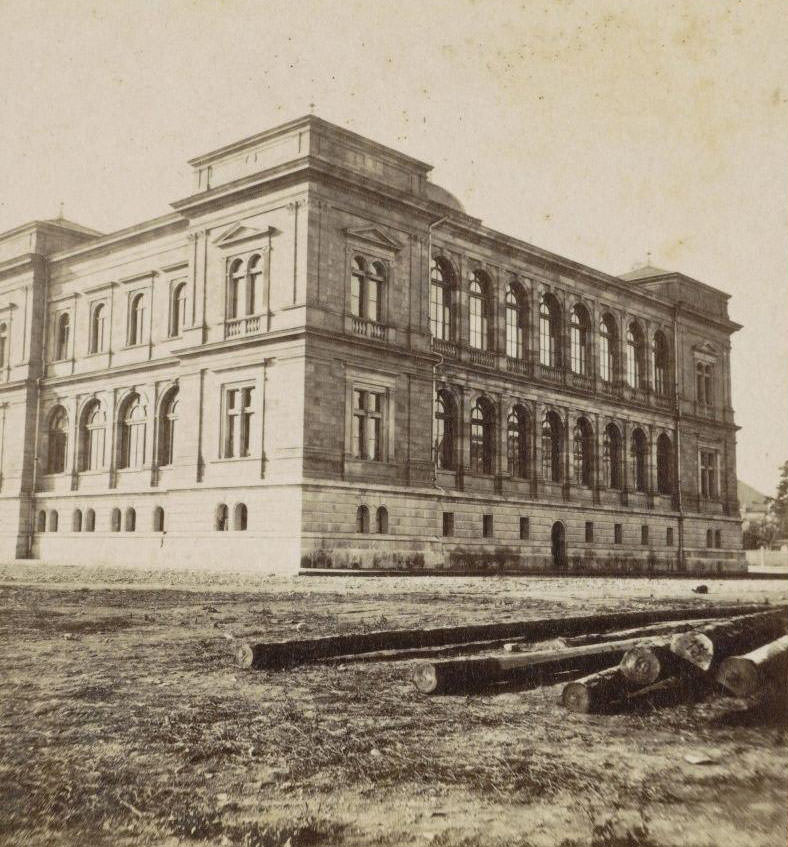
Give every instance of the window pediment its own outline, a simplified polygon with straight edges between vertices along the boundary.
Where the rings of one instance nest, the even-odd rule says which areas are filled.
[[[375,226],[355,228],[347,228],[344,232],[347,239],[358,241],[375,246],[377,248],[395,252],[399,251],[402,247],[401,243],[388,235],[381,229]]]
[[[268,227],[264,229],[259,229],[237,221],[212,242],[219,247],[233,246],[243,242],[254,240],[269,239],[278,232],[274,227]]]
[[[712,363],[715,362],[718,356],[716,349],[708,342],[704,342],[701,344],[694,345],[692,349],[696,359],[698,360]]]

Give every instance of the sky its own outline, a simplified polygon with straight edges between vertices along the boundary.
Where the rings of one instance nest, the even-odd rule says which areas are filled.
[[[784,0],[661,2],[650,0],[362,0],[281,2],[236,0],[112,0],[0,0],[0,232],[31,219],[56,217],[62,202],[65,217],[106,232],[169,212],[169,203],[192,192],[189,158],[310,112],[435,165],[431,178],[454,193],[486,225],[609,273],[620,274],[646,262],[687,274],[730,293],[730,316],[745,327],[733,337],[733,395],[738,425],[738,476],[768,495],[775,491],[779,466],[788,459],[788,20]]]

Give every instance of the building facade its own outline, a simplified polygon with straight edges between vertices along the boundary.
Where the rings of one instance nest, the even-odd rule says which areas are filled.
[[[727,294],[683,275],[651,268],[615,278],[487,228],[446,191],[428,180],[430,166],[310,115],[192,160],[194,189],[164,216],[105,236],[62,219],[31,223],[0,235],[0,539],[3,556],[58,561],[294,571],[322,568],[669,571],[743,570],[729,358],[731,333],[739,328],[727,315]]]

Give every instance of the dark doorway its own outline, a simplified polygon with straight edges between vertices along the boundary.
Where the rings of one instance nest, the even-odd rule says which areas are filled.
[[[565,569],[567,566],[567,559],[565,533],[565,528],[562,522],[556,521],[552,527],[551,536],[551,547],[554,567],[557,569]]]

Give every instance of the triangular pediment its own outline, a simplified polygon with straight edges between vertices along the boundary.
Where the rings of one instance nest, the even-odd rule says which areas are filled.
[[[229,227],[224,233],[214,240],[214,245],[221,246],[233,245],[241,242],[261,239],[270,237],[274,231],[272,227],[261,229],[239,222]]]
[[[708,358],[716,358],[718,354],[714,346],[710,342],[706,341],[704,342],[693,346],[693,352],[698,356]]]
[[[375,226],[367,226],[369,227],[351,228],[346,228],[345,233],[347,238],[367,243],[377,247],[392,251],[397,251],[402,248],[402,244],[388,235],[381,229]]]

